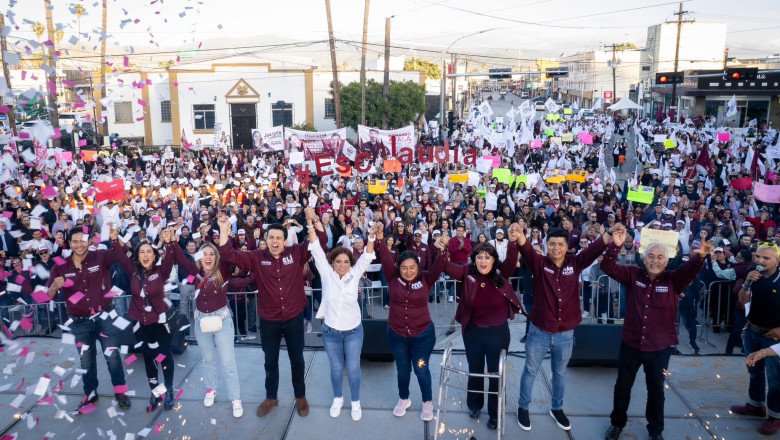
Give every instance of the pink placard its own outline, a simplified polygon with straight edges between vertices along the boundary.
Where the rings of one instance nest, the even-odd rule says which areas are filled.
[[[763,202],[768,203],[780,203],[780,185],[768,185],[759,182],[755,182],[753,189],[753,194],[755,198]]]
[[[13,217],[13,212],[9,211],[4,211],[2,215],[4,217],[9,219]]]
[[[85,295],[81,292],[79,291],[68,297],[68,301],[74,305],[81,301],[84,297]]]
[[[60,153],[60,157],[63,162],[69,163],[73,161],[73,153],[68,151],[64,151]]]
[[[78,145],[81,147],[85,147],[87,144],[87,140],[85,139],[81,139],[78,141]]]
[[[718,132],[717,134],[717,138],[718,142],[728,142],[730,139],[730,133],[728,132]]]
[[[501,156],[496,156],[486,155],[482,158],[485,159],[492,160],[492,164],[493,168],[497,168],[500,167],[501,163]]]
[[[593,139],[591,135],[589,134],[583,134],[585,135],[581,136],[580,137],[581,142],[585,145],[592,145],[593,143]],[[583,132],[579,133],[582,134],[582,133]]]
[[[537,139],[534,139],[532,144],[531,147],[533,149],[538,149],[542,148],[543,144],[541,139],[535,138]]]

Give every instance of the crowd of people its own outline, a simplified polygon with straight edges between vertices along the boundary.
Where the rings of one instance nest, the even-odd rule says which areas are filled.
[[[208,149],[181,152],[175,159],[111,150],[87,162],[77,155],[72,162],[18,161],[11,147],[0,165],[5,187],[0,232],[0,261],[5,264],[0,308],[7,333],[31,324],[52,331],[59,325],[74,336],[84,374],[81,409],[97,401],[97,340],[102,344],[119,408],[129,409],[115,319],[126,317],[141,347],[151,395],[147,410],[175,407],[171,317],[177,309],[192,314],[194,334],[204,356],[204,406],[215,405],[218,356],[235,418],[243,415],[234,350],[235,337],[259,334],[264,355],[266,397],[256,412],[265,417],[278,405],[279,355],[282,338],[290,358],[296,412],[303,418],[309,411],[305,388],[304,335],[321,319],[324,346],[330,362],[333,396],[330,417],[338,417],[344,403],[342,387],[344,369],[350,386],[352,420],[360,420],[360,356],[364,304],[358,293],[372,260],[382,264],[377,279],[387,288],[383,304],[388,311],[388,341],[396,363],[399,400],[392,413],[401,418],[412,404],[409,389],[412,370],[420,383],[423,421],[434,418],[429,361],[436,339],[428,304],[441,299],[435,286],[444,277],[458,282],[445,301],[456,303],[470,373],[496,371],[500,351],[510,346],[509,322],[519,313],[528,315],[524,341],[527,355],[521,380],[517,417],[522,429],[531,430],[529,407],[535,377],[548,350],[552,354],[553,394],[550,413],[562,430],[572,428],[564,412],[565,369],[572,350],[574,327],[590,316],[625,320],[609,438],[617,438],[625,424],[631,387],[640,364],[648,377],[647,427],[651,438],[661,438],[663,427],[663,374],[678,343],[675,326],[678,308],[695,354],[697,315],[702,287],[721,281],[707,314],[714,329],[730,332],[728,352],[740,347],[748,356],[750,378],[749,403],[731,408],[734,413],[766,416],[761,433],[775,433],[780,427],[778,341],[780,334],[780,301],[770,293],[778,282],[776,232],[780,209],[738,182],[742,179],[773,184],[778,133],[767,124],[752,124],[744,130],[717,128],[711,119],[671,122],[619,116],[569,117],[533,122],[522,114],[496,126],[477,110],[438,138],[423,131],[419,144],[439,144],[500,158],[501,167],[511,170],[510,180],[484,171],[466,182],[449,180],[463,168],[434,161],[409,164],[401,172],[381,173],[383,158],[377,157],[369,174],[304,176],[287,165],[284,154]],[[677,249],[654,244],[638,252],[643,230],[677,231]],[[470,377],[467,403],[470,417],[477,419],[484,405],[484,379]],[[30,306],[55,298],[66,319],[28,318]],[[487,398],[488,428],[497,428],[496,395]],[[369,180],[380,176],[390,183],[381,195],[370,190]],[[630,196],[640,186],[653,189],[651,199],[640,202]],[[121,189],[110,194],[100,183],[120,181]],[[497,380],[490,379],[487,390],[496,392]],[[236,307],[238,297],[252,306]],[[520,276],[519,290],[509,280]],[[602,274],[616,281],[604,285]],[[638,158],[630,170],[629,156]]]

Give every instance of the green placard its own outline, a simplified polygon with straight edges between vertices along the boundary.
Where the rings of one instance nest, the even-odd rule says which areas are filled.
[[[520,176],[515,176],[515,182],[516,184],[521,183],[525,183],[523,184],[528,185],[528,176],[526,175],[518,175]]]
[[[548,129],[545,129],[545,134],[547,137],[551,137],[554,136],[554,130],[550,128],[546,128]]]
[[[510,169],[504,168],[492,169],[492,177],[497,178],[500,183],[510,183],[512,180],[512,173]]]
[[[671,149],[675,148],[675,144],[674,140],[666,138],[663,143],[665,149]]]
[[[640,185],[636,190],[628,189],[627,200],[632,201],[639,203],[648,204],[652,203],[654,196],[654,187],[644,187]]]

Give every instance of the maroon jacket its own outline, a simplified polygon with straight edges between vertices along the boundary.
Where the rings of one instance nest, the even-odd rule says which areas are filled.
[[[106,275],[112,265],[119,262],[121,256],[125,255],[126,250],[116,242],[112,242],[112,248],[107,250],[89,250],[79,270],[73,263],[72,255],[65,259],[65,264],[55,265],[52,269],[47,284],[47,288],[51,286],[55,278],[62,277],[67,281],[71,280],[74,284],[61,288],[66,300],[78,292],[84,293],[84,297],[74,305],[70,300],[65,302],[68,314],[72,317],[87,317],[106,309],[112,305],[113,297],[104,297],[111,287],[106,281]]]
[[[696,254],[691,254],[690,259],[675,270],[669,270],[662,273],[653,282],[649,279],[646,269],[633,266],[627,266],[616,264],[620,248],[611,243],[601,263],[601,268],[603,272],[626,287],[626,314],[622,332],[622,339],[627,345],[644,352],[658,351],[678,344],[678,340],[675,321],[677,316],[677,304],[684,291],[701,270],[704,261]]]
[[[557,267],[549,257],[537,254],[528,239],[520,249],[520,253],[533,274],[533,286],[534,298],[530,320],[538,328],[549,333],[563,332],[574,329],[582,320],[579,293],[579,276],[582,271],[590,266],[603,251],[606,246],[603,240],[600,236],[586,248],[575,255],[567,255],[561,267]]]
[[[160,264],[153,267],[149,270],[138,269],[135,263],[123,253],[119,261],[122,268],[130,277],[130,287],[131,299],[127,314],[142,325],[148,325],[158,323],[160,315],[166,312],[171,306],[166,300],[164,288],[170,276],[174,262],[174,248],[181,249],[175,241],[164,245],[165,253]]]
[[[518,261],[518,248],[516,242],[509,242],[505,260],[499,263],[498,269],[504,280],[503,287],[497,287],[481,274],[470,274],[470,265],[462,265],[447,261],[444,268],[445,273],[454,279],[463,282],[463,292],[454,318],[462,325],[464,331],[472,321],[478,325],[498,325],[514,318],[518,312],[524,311],[516,293],[507,279],[513,275]],[[505,307],[491,307],[497,304],[503,304]],[[504,301],[494,300],[503,295]]]
[[[440,276],[444,261],[443,257],[436,258],[430,269],[424,273],[419,269],[417,279],[411,282],[407,282],[400,277],[393,257],[383,240],[376,240],[375,249],[381,260],[382,270],[387,277],[390,301],[388,324],[391,330],[402,337],[414,337],[425,331],[432,323],[429,309],[428,296],[431,289]]]
[[[257,311],[261,318],[270,321],[286,321],[295,317],[304,310],[308,303],[304,289],[304,265],[311,259],[311,254],[308,249],[308,242],[286,247],[278,258],[274,258],[268,250],[240,251],[234,249],[229,240],[225,245],[217,247],[222,259],[252,273],[258,290],[258,298]],[[316,231],[322,248],[327,250],[327,236],[323,233]]]

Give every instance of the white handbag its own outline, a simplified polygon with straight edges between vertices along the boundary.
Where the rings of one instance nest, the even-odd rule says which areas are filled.
[[[205,333],[209,333],[218,331],[222,329],[223,325],[224,313],[219,315],[215,315],[207,316],[200,317],[199,322],[199,327],[201,332]]]

